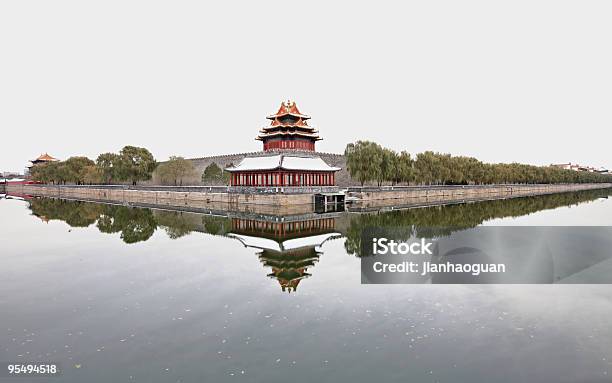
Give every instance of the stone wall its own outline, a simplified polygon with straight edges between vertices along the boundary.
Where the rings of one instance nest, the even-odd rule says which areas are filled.
[[[287,214],[292,213],[291,209],[303,210],[300,206],[310,206],[314,203],[312,194],[261,194],[196,191],[169,191],[129,189],[121,187],[117,188],[88,187],[65,185],[7,185],[8,192],[25,195],[113,202],[151,204],[161,206],[186,206],[202,208],[212,208],[219,209],[233,207],[240,205],[259,205],[283,207]]]
[[[413,187],[407,186],[383,187],[348,187],[347,197],[356,199],[362,203],[389,204],[389,201],[416,200],[421,200],[425,202],[438,202],[463,200],[481,200],[491,198],[507,198],[574,191],[611,188],[612,184],[607,183],[603,184],[555,184],[519,185],[477,185],[455,186],[417,186]]]
[[[279,207],[289,215],[292,209],[301,209],[300,205],[312,205],[314,201],[314,194],[310,193],[285,194],[281,193],[264,194],[237,192],[230,193],[218,191],[214,188],[194,191],[195,187],[191,188],[173,188],[165,190],[150,190],[164,187],[151,187],[147,190],[122,187],[91,187],[63,185],[9,185],[6,192],[28,195],[128,203],[144,203],[165,206],[174,206],[208,208],[227,205],[232,206],[270,206]],[[475,186],[441,186],[417,187],[349,188],[347,197],[356,199],[358,203],[365,207],[371,206],[392,206],[407,202],[425,205],[432,203],[452,203],[464,201],[473,201],[502,198],[508,198],[584,190],[612,188],[612,184],[561,184],[559,185],[497,185]]]

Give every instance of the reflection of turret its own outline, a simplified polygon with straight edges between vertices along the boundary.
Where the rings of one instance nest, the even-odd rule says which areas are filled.
[[[309,267],[313,267],[322,253],[317,251],[314,246],[307,247],[283,252],[279,252],[271,250],[264,250],[258,253],[259,259],[266,267],[270,267],[272,271],[267,277],[277,279],[283,291],[296,291],[298,285],[301,280],[311,276],[307,271]]]
[[[283,291],[291,292],[296,290],[300,281],[311,276],[307,271],[316,264],[322,254],[320,249],[326,241],[340,237],[340,233],[335,232],[335,218],[326,218],[294,222],[268,222],[240,219],[232,219],[232,232],[227,235],[238,240],[246,247],[250,247],[261,250],[257,254],[264,267],[270,267],[272,272],[268,276],[277,280]]]

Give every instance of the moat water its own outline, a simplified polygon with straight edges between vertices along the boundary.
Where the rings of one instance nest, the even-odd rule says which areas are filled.
[[[359,233],[367,226],[435,226],[471,228],[481,225],[562,226],[612,226],[612,191],[604,190],[368,214],[348,212],[329,214],[305,221],[279,217],[260,220],[238,216],[229,217],[51,199],[0,199],[0,362],[58,362],[63,370],[60,377],[31,379],[35,382],[309,382],[313,381],[348,382],[612,382],[612,289],[611,285],[360,285]]]

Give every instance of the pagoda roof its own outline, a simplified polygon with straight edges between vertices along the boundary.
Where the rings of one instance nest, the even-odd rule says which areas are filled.
[[[301,127],[310,128],[306,120],[300,118],[294,122],[287,121],[283,122],[278,119],[274,119],[269,126],[270,127]]]
[[[269,156],[247,157],[242,160],[237,166],[226,168],[228,172],[245,171],[268,170],[282,169],[289,170],[314,171],[337,171],[341,168],[330,166],[319,157],[304,157],[279,154],[277,155]]]
[[[317,141],[322,139],[314,132],[287,131],[275,131],[273,132],[264,132],[255,138],[257,140],[261,140],[264,138],[274,137],[279,135],[284,136],[300,136],[314,139]]]
[[[289,100],[285,102],[282,102],[280,107],[276,113],[267,117],[269,119],[275,119],[279,117],[290,115],[296,117],[304,119],[309,119],[310,117],[301,113],[297,107],[296,103]]]
[[[51,156],[47,153],[43,153],[45,154],[42,154],[37,158],[36,159],[31,161],[32,162],[53,161],[59,161],[59,160]]]
[[[336,238],[342,234],[336,232],[325,234],[308,237],[299,238],[288,240],[281,243],[269,239],[251,236],[232,233],[228,233],[226,236],[239,240],[244,246],[264,250],[272,250],[280,252],[305,247],[313,246],[320,248],[326,241]]]
[[[304,133],[318,133],[318,130],[312,127],[308,126],[285,125],[276,125],[274,126],[270,125],[260,129],[260,133],[271,133],[277,131],[288,131],[286,130],[295,131],[301,131]]]
[[[301,273],[295,270],[291,269],[287,270],[284,269],[268,274],[268,277],[276,279],[280,282],[282,287],[288,287],[290,286],[286,286],[295,280],[295,285],[291,286],[290,287],[296,288],[299,281],[300,280],[307,278],[311,276],[311,274],[304,272]]]

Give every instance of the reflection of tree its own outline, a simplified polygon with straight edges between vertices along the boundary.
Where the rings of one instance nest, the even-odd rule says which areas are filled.
[[[152,210],[113,205],[104,205],[104,209],[98,220],[97,225],[98,229],[104,233],[121,233],[120,237],[126,243],[133,243],[148,240],[153,234],[157,227],[157,223],[151,211]]]
[[[224,235],[232,230],[232,223],[231,219],[224,217],[206,216],[202,216],[202,221],[203,227],[205,232],[215,235]]]
[[[65,222],[72,227],[86,227],[95,223],[103,209],[102,205],[76,201],[69,201],[57,199],[41,198],[30,199],[30,209],[33,215],[45,220],[60,220]]]
[[[169,238],[176,239],[184,236],[197,229],[197,221],[198,215],[192,213],[188,213],[173,211],[158,211],[153,212],[157,221],[158,225],[164,228]]]
[[[119,209],[119,213],[115,218],[119,223],[121,227],[121,239],[126,243],[133,243],[148,240],[153,234],[157,228],[156,221],[150,209],[129,208]]]
[[[367,214],[352,216],[346,234],[345,248],[349,254],[361,255],[361,236],[364,228],[389,227],[411,228],[409,233],[423,237],[444,236],[458,230],[462,230],[478,226],[485,221],[497,218],[517,217],[527,215],[538,211],[552,209],[563,206],[568,206],[609,196],[609,190],[597,190],[563,193],[539,196],[461,204],[392,211],[387,213]]]
[[[85,227],[95,224],[102,233],[121,233],[121,239],[126,243],[133,243],[141,241],[145,241],[151,237],[157,226],[156,220],[150,210],[113,205],[104,205],[95,203],[45,198],[38,198],[30,201],[30,208],[33,214],[45,220],[62,220],[72,227]]]
[[[408,234],[415,234],[421,236],[441,236],[450,234],[454,231],[475,227],[483,222],[494,218],[517,217],[544,210],[581,203],[608,196],[610,192],[606,189],[511,199],[395,211],[385,213],[363,214],[317,221],[325,222],[326,231],[320,231],[320,226],[313,226],[312,221],[285,222],[280,226],[264,221],[248,226],[249,231],[243,228],[244,234],[265,238],[274,237],[279,230],[283,233],[285,239],[324,232],[337,231],[346,235],[345,247],[348,253],[359,255],[362,231],[367,227],[399,227]],[[232,224],[237,219],[183,212],[167,211],[153,211],[149,209],[47,198],[34,198],[28,202],[32,214],[44,220],[62,220],[72,227],[85,227],[95,224],[102,233],[119,233],[123,241],[127,243],[145,241],[151,237],[158,226],[163,227],[171,239],[179,238],[195,230],[216,235],[225,235],[233,231]],[[334,225],[337,220],[350,222],[341,228]]]

